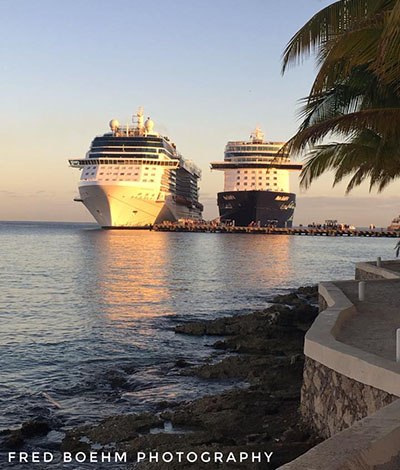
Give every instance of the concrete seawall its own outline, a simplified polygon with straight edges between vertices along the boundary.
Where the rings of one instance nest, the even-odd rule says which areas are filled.
[[[352,469],[393,470],[400,468],[400,399],[400,364],[396,363],[393,338],[395,327],[400,327],[400,314],[393,319],[393,305],[384,303],[386,298],[392,302],[400,287],[400,263],[396,262],[383,262],[379,268],[373,263],[359,263],[356,267],[356,281],[345,281],[319,284],[320,313],[305,337],[304,351],[306,358],[304,369],[301,402],[301,414],[303,419],[318,434],[327,440],[292,462],[279,468],[286,470],[348,470]],[[360,302],[355,294],[359,280],[366,280],[367,297],[365,302]],[[371,312],[383,324],[377,329],[371,321]],[[372,325],[369,329],[363,326],[369,321]],[[380,342],[384,342],[386,347],[379,348]],[[348,331],[357,336],[349,338]]]

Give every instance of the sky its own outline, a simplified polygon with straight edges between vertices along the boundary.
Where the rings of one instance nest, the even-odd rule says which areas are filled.
[[[291,36],[315,13],[331,2],[326,0],[161,0],[150,2],[139,1],[71,0],[65,2],[50,0],[0,0],[0,65],[1,107],[0,148],[1,162],[0,183],[0,220],[93,221],[83,204],[72,202],[77,193],[79,171],[68,167],[67,158],[84,157],[94,136],[108,131],[108,123],[113,117],[121,123],[129,122],[140,104],[155,123],[155,129],[175,141],[180,152],[197,163],[203,170],[200,198],[205,207],[204,218],[217,217],[216,192],[223,190],[223,173],[209,170],[209,161],[222,160],[225,143],[230,140],[246,140],[258,123],[269,141],[285,141],[294,134],[298,125],[299,99],[307,95],[315,75],[315,65],[312,59],[281,77],[281,55]],[[323,175],[307,192],[299,189],[297,173],[291,176],[292,191],[298,194],[295,223],[323,222],[326,218],[360,226],[370,225],[387,226],[400,211],[400,182],[394,182],[381,194],[369,193],[367,184],[345,196],[345,184],[332,188],[332,175]]]

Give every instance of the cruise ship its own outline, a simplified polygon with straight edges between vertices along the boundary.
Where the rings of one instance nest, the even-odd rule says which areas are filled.
[[[110,121],[111,132],[95,137],[84,159],[69,159],[70,166],[81,170],[79,189],[80,197],[74,199],[83,203],[98,223],[104,228],[145,228],[164,221],[176,221],[180,219],[201,219],[203,207],[198,200],[198,182],[201,176],[201,171],[192,161],[185,158],[177,151],[176,146],[168,137],[164,137],[154,131],[154,123],[149,117],[144,123],[143,110],[140,107],[132,123],[122,127],[116,119]]]
[[[289,175],[290,171],[298,171],[302,168],[301,164],[291,162],[288,153],[277,154],[285,142],[272,142],[264,140],[264,136],[258,125],[250,137],[250,141],[231,141],[226,145],[224,158],[224,162],[211,162],[211,169],[224,171],[224,192],[218,193],[217,199],[221,222],[230,223],[240,226],[258,225],[262,226],[291,227],[296,203],[296,195],[290,192],[290,184]]]

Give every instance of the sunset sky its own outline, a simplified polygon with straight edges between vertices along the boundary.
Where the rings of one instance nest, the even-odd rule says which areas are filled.
[[[1,34],[1,56],[2,122],[0,133],[2,170],[0,174],[0,220],[93,221],[84,206],[71,200],[77,195],[78,171],[68,167],[67,158],[84,156],[94,136],[108,131],[108,121],[114,117],[122,123],[129,122],[139,105],[143,105],[145,115],[153,118],[156,130],[171,137],[183,155],[194,160],[202,169],[201,200],[205,206],[205,219],[217,216],[216,193],[223,188],[223,174],[209,171],[209,162],[222,159],[226,141],[246,139],[258,123],[270,140],[286,140],[296,131],[298,100],[308,94],[315,72],[313,60],[291,70],[282,78],[280,71],[281,55],[288,40],[313,14],[331,2],[324,0],[163,0],[149,2],[130,0],[94,0],[61,2],[52,0],[18,0],[10,2],[0,1]],[[330,174],[320,178],[308,192],[299,192],[297,174],[292,176],[292,188],[298,195],[295,223],[320,222],[327,218],[362,226],[368,225],[387,226],[400,211],[399,180],[378,196],[365,186],[344,197],[344,184],[333,189]]]

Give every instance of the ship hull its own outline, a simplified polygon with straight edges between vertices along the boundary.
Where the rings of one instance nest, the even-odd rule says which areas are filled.
[[[232,191],[218,193],[218,204],[221,222],[231,222],[238,226],[248,226],[251,224],[257,224],[261,226],[266,226],[273,225],[277,227],[291,227],[296,203],[296,197],[294,193],[266,191]]]
[[[151,227],[152,225],[166,221],[174,222],[181,218],[187,218],[196,219],[201,218],[201,212],[197,209],[184,204],[177,204],[173,196],[167,196],[161,200],[157,200],[154,198],[145,199],[139,196],[147,190],[138,186],[116,185],[110,185],[91,184],[79,186],[80,199],[85,206],[96,220],[98,224],[107,229],[116,228],[123,228],[130,229]]]

